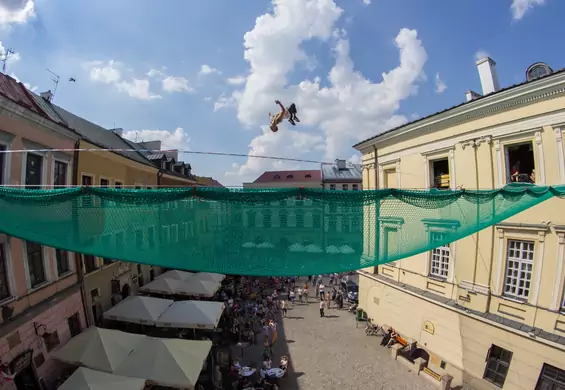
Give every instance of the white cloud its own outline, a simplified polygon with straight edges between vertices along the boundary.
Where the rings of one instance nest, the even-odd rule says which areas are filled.
[[[194,90],[189,84],[188,80],[184,77],[172,76],[168,76],[163,79],[162,83],[162,87],[164,91],[169,92],[190,92]]]
[[[222,73],[222,72],[215,68],[208,66],[210,65],[204,64],[203,64],[200,69],[199,74],[201,75],[218,74],[218,75]]]
[[[119,68],[121,64],[112,60],[110,60],[105,64],[99,61],[95,61],[85,64],[88,69],[90,66],[89,75],[91,80],[105,84],[112,84],[116,83],[121,80],[122,74]]]
[[[236,77],[227,78],[226,81],[228,84],[233,85],[240,85],[245,84],[247,78],[244,76],[234,76]]]
[[[235,106],[237,102],[239,96],[236,92],[233,95],[227,96],[223,94],[219,96],[217,100],[214,103],[214,112],[224,108],[231,107]]]
[[[2,0],[0,3],[0,27],[9,28],[13,24],[24,24],[34,17],[35,17],[35,4],[33,0]]]
[[[35,92],[38,88],[37,86],[33,86],[32,88],[31,84],[23,82],[22,84],[23,84],[25,88],[33,92]],[[11,77],[17,81],[15,82],[21,82],[21,80],[13,73],[11,73],[10,76]]]
[[[512,16],[514,20],[521,20],[528,11],[532,9],[536,6],[540,6],[545,4],[545,0],[513,0],[510,9],[511,7]]]
[[[165,73],[161,70],[155,69],[151,69],[147,72],[147,76],[150,77],[166,76],[165,75]]]
[[[204,101],[211,101],[212,99],[212,97],[207,96],[209,97],[204,97]]]
[[[415,30],[401,29],[394,41],[399,51],[399,65],[387,73],[382,73],[382,81],[373,83],[356,70],[349,54],[349,43],[345,30],[336,31],[335,25],[343,11],[332,0],[277,0],[273,12],[257,17],[255,27],[244,36],[245,58],[248,62],[250,74],[237,102],[238,118],[243,124],[251,127],[266,123],[268,111],[278,110],[273,100],[280,99],[286,106],[295,101],[301,122],[295,128],[284,123],[276,134],[265,130],[251,142],[251,154],[266,151],[277,157],[287,145],[293,145],[286,134],[303,134],[308,141],[302,148],[291,148],[293,157],[298,158],[313,159],[311,154],[323,146],[323,160],[330,161],[337,157],[351,155],[351,145],[387,129],[406,123],[408,119],[396,113],[401,102],[417,92],[418,84],[424,80],[423,67],[427,60],[427,54]],[[288,85],[287,75],[295,68],[296,64],[309,57],[303,50],[302,43],[315,38],[330,42],[334,48],[335,62],[327,77],[329,86],[322,88],[320,78],[305,80],[295,85]],[[238,174],[248,181],[273,165],[265,160],[249,158],[242,166],[238,166],[230,174]],[[310,137],[319,137],[315,143]]]
[[[363,0],[363,4],[368,5],[370,5],[372,1],[370,0]]]
[[[436,72],[435,81],[436,93],[440,94],[444,92],[447,88],[447,86],[444,81],[440,78],[440,76],[439,71],[437,74]]]
[[[179,149],[184,150],[188,150],[191,139],[183,128],[178,127],[172,132],[164,130],[132,130],[123,132],[123,137],[134,142],[162,141],[162,145],[161,146],[163,150]]]
[[[475,54],[475,60],[478,61],[486,57],[489,57],[489,53],[483,50],[478,50]]]
[[[150,91],[149,81],[145,79],[135,79],[135,78],[131,81],[123,81],[118,83],[117,86],[119,90],[127,93],[131,97],[142,100],[150,100],[161,99],[162,96],[155,94]]]

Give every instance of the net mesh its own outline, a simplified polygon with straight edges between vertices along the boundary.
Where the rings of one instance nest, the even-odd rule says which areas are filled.
[[[414,190],[334,191],[311,189],[234,190],[209,188],[138,190],[97,188],[73,188],[56,190],[0,189],[0,232],[49,246],[110,259],[149,264],[176,269],[250,275],[306,275],[353,270],[393,261],[433,249],[479,231],[552,197],[565,195],[565,186],[545,187],[526,185],[511,185],[499,190],[485,191]]]

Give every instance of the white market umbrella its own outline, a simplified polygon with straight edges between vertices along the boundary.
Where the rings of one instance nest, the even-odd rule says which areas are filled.
[[[316,245],[312,244],[305,246],[305,251],[309,253],[322,253],[324,252],[321,248]]]
[[[162,279],[157,279],[141,287],[139,291],[147,293],[152,293],[168,295],[172,295],[176,294],[178,287],[183,284],[185,280],[178,279],[160,278]]]
[[[135,347],[145,336],[118,331],[94,327],[91,327],[73,338],[51,355],[54,359],[70,364],[87,367],[93,369],[111,373],[131,352]]]
[[[202,272],[200,273],[193,274],[191,278],[187,279],[187,281],[203,281],[220,282],[225,279],[225,274]]]
[[[255,248],[256,246],[256,244],[252,242],[247,242],[242,245],[243,248]]]
[[[190,280],[185,282],[177,288],[177,294],[180,294],[190,296],[206,297],[207,298],[213,297],[220,287],[222,283],[218,282],[197,280]]]
[[[186,328],[184,329],[215,329],[217,326],[225,306],[223,302],[197,301],[177,301],[166,310],[159,318],[156,322],[156,327]]]
[[[339,249],[335,246],[333,245],[329,245],[331,246],[326,247],[326,253],[331,254],[337,254],[341,253]]]
[[[289,251],[294,252],[305,252],[306,250],[304,246],[296,243],[297,244],[294,244],[289,247]]]
[[[340,252],[344,254],[352,254],[356,252],[350,246],[346,245],[341,245],[343,246],[339,247]]]
[[[165,299],[143,296],[130,296],[113,307],[104,313],[104,319],[147,325],[154,325],[156,320],[175,302],[172,300]]]
[[[208,340],[197,341],[193,340],[165,339],[146,337],[116,370],[115,374],[131,377],[146,379],[152,383],[162,386],[191,389],[195,386],[203,366],[212,346],[212,342]]]
[[[143,390],[145,386],[145,379],[133,378],[115,375],[82,367],[79,367],[57,390]]]
[[[176,270],[170,270],[158,276],[155,280],[162,279],[172,279],[179,280],[183,281],[188,279],[194,275],[194,273],[184,271]]]
[[[266,249],[270,249],[274,248],[274,245],[268,242],[265,242],[258,245],[257,244],[257,248]]]

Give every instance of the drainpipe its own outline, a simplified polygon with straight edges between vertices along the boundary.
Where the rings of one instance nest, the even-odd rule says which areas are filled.
[[[75,252],[75,268],[77,276],[77,282],[80,287],[81,298],[85,315],[85,321],[87,329],[90,325],[90,322],[88,314],[89,309],[87,303],[83,270],[81,259],[82,259],[82,255]],[[72,185],[76,187],[79,185],[78,170],[79,164],[80,152],[77,150],[80,149],[80,140],[75,141],[73,160]],[[75,235],[78,230],[79,226],[78,220],[77,208],[73,206],[73,219],[74,229]]]
[[[381,202],[380,198],[377,198],[375,209],[375,255],[379,261],[380,259],[380,234],[381,236],[380,227],[380,210]],[[375,187],[375,191],[378,191],[379,187],[379,177],[378,162],[377,149],[375,145],[373,145],[374,157],[374,173]],[[375,270],[378,275],[378,266],[375,266]]]

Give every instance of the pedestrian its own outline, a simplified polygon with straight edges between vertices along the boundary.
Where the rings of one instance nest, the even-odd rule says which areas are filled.
[[[290,290],[289,294],[289,298],[292,304],[294,305],[295,295],[295,294],[294,290]]]
[[[319,290],[319,294],[321,299],[325,299],[325,293],[324,291],[325,287],[322,282],[321,284],[320,282],[319,288],[318,286]]]
[[[286,317],[287,315],[287,302],[284,300],[281,301],[281,306],[283,314],[283,317]]]
[[[328,291],[327,298],[327,308],[330,309],[331,307],[331,301],[332,303],[331,296],[331,295]]]
[[[324,317],[324,314],[325,302],[323,298],[321,298],[320,301],[320,317]]]

